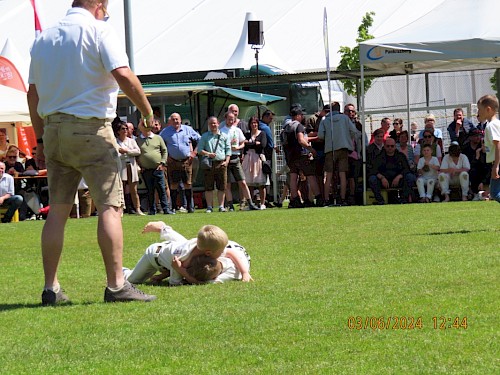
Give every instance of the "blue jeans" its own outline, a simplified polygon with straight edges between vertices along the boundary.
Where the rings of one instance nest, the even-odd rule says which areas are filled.
[[[13,216],[14,216],[15,212],[21,205],[23,201],[23,197],[20,195],[14,195],[9,198],[6,199],[1,206],[6,207],[8,207],[8,209],[2,220],[2,222],[11,222]]]
[[[493,199],[500,203],[500,179],[493,179],[493,177],[490,181],[490,193],[491,199]]]
[[[164,173],[162,170],[150,169],[144,169],[142,172],[143,179],[147,189],[148,195],[148,207],[149,214],[156,214],[155,193],[157,190],[160,201],[161,206],[164,213],[167,213],[168,209],[168,203],[166,193],[166,187],[164,177]]]

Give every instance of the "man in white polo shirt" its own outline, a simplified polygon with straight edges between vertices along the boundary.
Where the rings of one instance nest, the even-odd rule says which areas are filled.
[[[107,285],[104,296],[105,302],[138,300],[151,301],[157,297],[142,293],[124,279],[122,268],[123,236],[121,217],[124,204],[119,169],[120,162],[117,145],[111,126],[111,121],[115,116],[117,96],[120,87],[143,115],[146,126],[152,126],[153,112],[138,79],[128,66],[128,59],[114,30],[104,21],[108,19],[107,0],[74,0],[70,10],[57,26],[44,30],[36,40],[32,48],[29,81],[28,101],[32,122],[37,138],[37,159],[47,164],[50,210],[42,232],[42,252],[45,282],[41,305],[54,305],[69,301],[58,284],[57,271],[63,245],[65,224],[71,210],[80,179],[84,177],[99,213],[97,235],[107,274]]]

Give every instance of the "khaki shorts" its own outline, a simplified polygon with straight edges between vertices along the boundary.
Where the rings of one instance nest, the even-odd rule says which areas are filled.
[[[333,151],[335,152],[330,152],[326,153],[325,160],[325,164],[324,168],[325,172],[332,173],[334,172],[334,164],[338,164],[338,172],[347,172],[349,169],[348,157],[349,151],[345,148],[337,150]]]
[[[119,155],[117,142],[109,121],[102,119],[82,119],[66,114],[49,115],[45,120],[43,140],[46,161],[50,204],[73,204],[79,183],[83,176],[88,187],[91,196],[97,207],[104,205],[118,207],[124,207],[122,182],[120,177],[121,163]]]
[[[181,181],[185,184],[192,185],[192,162],[190,162],[189,158],[181,161],[168,157],[167,162],[168,179],[171,185],[176,185]]]
[[[220,164],[225,160],[218,161],[216,159],[213,163],[213,168],[204,171],[204,187],[205,191],[214,191],[214,182],[217,190],[222,191],[225,189],[227,182],[227,167]]]

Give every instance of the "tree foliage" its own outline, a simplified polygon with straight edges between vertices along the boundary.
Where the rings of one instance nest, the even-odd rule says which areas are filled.
[[[367,12],[364,16],[360,25],[358,28],[358,36],[356,39],[356,46],[352,48],[345,46],[340,46],[339,52],[342,56],[339,64],[336,70],[343,71],[351,71],[353,70],[360,71],[359,54],[359,43],[374,38],[369,32],[369,28],[373,25],[373,20],[374,12]],[[349,95],[359,97],[359,91],[360,89],[359,80],[345,79],[339,80],[343,83],[344,89]],[[372,79],[366,77],[364,81],[365,92],[370,88]]]

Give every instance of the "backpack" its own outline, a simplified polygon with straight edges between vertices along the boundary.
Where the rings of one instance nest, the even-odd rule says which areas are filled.
[[[299,122],[297,121],[288,121],[283,127],[283,128],[280,133],[280,138],[281,144],[284,148],[285,147],[289,146],[293,141],[293,139],[296,139],[296,133]]]

